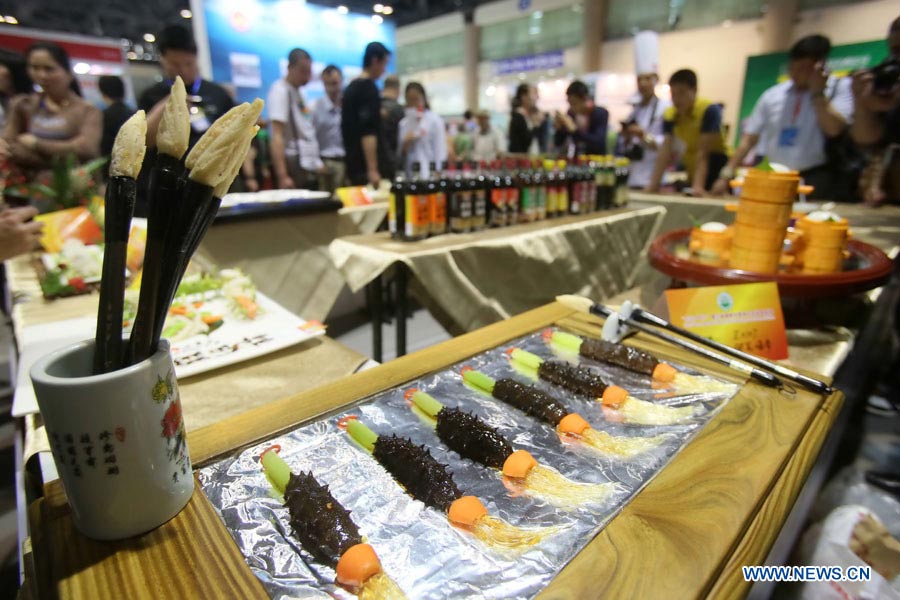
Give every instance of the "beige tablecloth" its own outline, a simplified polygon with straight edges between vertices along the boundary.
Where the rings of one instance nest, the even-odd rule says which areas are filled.
[[[238,268],[248,274],[262,292],[292,312],[304,318],[324,321],[333,307],[344,284],[343,278],[334,266],[328,254],[328,244],[338,237],[375,232],[387,214],[387,202],[365,206],[341,209],[338,213],[328,213],[259,219],[212,225],[196,254],[196,260],[209,265]]]
[[[454,334],[473,330],[547,303],[560,293],[577,293],[603,299],[632,287],[636,264],[641,262],[649,242],[655,235],[666,211],[661,207],[628,208],[469,234],[446,235],[415,242],[393,241],[386,232],[336,239],[330,246],[331,257],[353,291],[358,291],[397,263],[404,263],[413,274],[413,292],[447,330]]]

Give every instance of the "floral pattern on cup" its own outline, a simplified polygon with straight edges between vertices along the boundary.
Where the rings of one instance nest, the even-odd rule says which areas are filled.
[[[161,421],[162,430],[161,434],[167,441],[167,457],[174,462],[178,468],[172,475],[172,479],[175,483],[182,477],[188,475],[191,469],[186,444],[186,435],[180,402],[180,394],[174,384],[174,374],[170,369],[165,379],[158,377],[156,383],[151,391],[151,397],[155,403],[165,403],[171,401]]]

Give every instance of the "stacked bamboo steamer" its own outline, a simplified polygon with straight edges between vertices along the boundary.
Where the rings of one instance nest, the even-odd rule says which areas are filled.
[[[791,217],[793,203],[797,195],[800,178],[798,172],[775,172],[750,169],[744,179],[734,225],[734,233],[729,262],[730,268],[765,273],[774,273],[778,270],[781,259],[784,240]]]
[[[799,258],[804,273],[817,274],[832,273],[841,271],[846,254],[846,248],[849,237],[849,224],[847,220],[827,211],[818,211],[808,215],[797,221],[796,229],[801,232]]]

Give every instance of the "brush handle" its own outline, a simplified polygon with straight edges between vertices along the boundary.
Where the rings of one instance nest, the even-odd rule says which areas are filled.
[[[113,176],[108,183],[106,193],[104,234],[105,242],[94,353],[93,374],[100,374],[110,372],[117,369],[122,365],[123,353],[123,340],[122,336],[126,261],[127,257],[127,243],[136,195],[136,181],[130,177]]]
[[[637,309],[632,312],[632,320],[639,320],[662,328],[715,349],[723,353],[740,359],[754,365],[774,372],[819,394],[829,394],[833,391],[831,387],[819,380],[808,377],[790,369],[707,338],[698,335],[675,325],[641,309]]]
[[[692,351],[717,363],[746,374],[767,387],[779,388],[783,385],[780,380],[771,374],[741,362],[734,360],[694,343],[681,339],[632,319],[628,319],[627,323],[636,329],[644,332],[675,345]],[[607,318],[612,311],[603,307],[596,309],[592,306],[591,313]]]
[[[162,275],[157,291],[156,302],[156,312],[151,333],[152,348],[158,345],[169,309],[187,265],[202,236],[212,219],[208,215],[212,201],[212,187],[187,179],[184,184],[182,196],[176,214],[171,223],[163,259],[166,268]]]
[[[149,209],[148,214],[148,228],[144,262],[138,308],[130,339],[127,364],[135,364],[151,356],[156,347],[153,340],[158,315],[157,300],[167,264],[165,260],[166,248],[173,242],[172,222],[181,202],[181,194],[183,183],[184,167],[180,160],[165,154],[158,154],[155,166],[151,171],[148,192]]]

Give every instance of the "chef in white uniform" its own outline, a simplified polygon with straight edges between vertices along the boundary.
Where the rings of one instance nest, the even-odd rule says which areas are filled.
[[[629,184],[630,188],[642,188],[649,184],[657,155],[657,149],[663,140],[663,115],[670,102],[657,96],[654,89],[658,83],[658,60],[659,48],[658,33],[650,31],[643,31],[636,34],[634,39],[635,57],[635,72],[637,76],[638,96],[635,101],[634,108],[625,125],[622,136],[623,152],[631,161]]]

